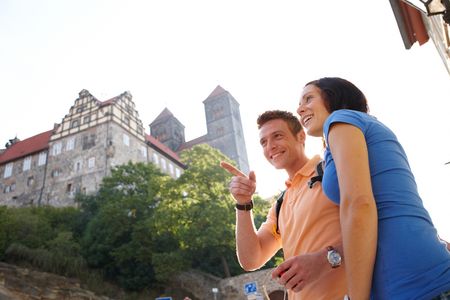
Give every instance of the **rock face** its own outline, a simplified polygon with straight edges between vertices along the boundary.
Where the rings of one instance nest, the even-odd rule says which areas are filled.
[[[96,296],[93,292],[80,288],[80,284],[77,280],[47,273],[33,271],[4,263],[0,263],[0,300],[54,300],[68,299],[81,300],[107,300],[111,298],[100,296]]]
[[[114,300],[105,296],[99,296],[90,291],[81,288],[78,280],[43,272],[39,272],[0,262],[0,300]],[[204,273],[200,271],[192,270],[188,272],[183,272],[173,278],[171,284],[166,287],[165,296],[172,296],[174,300],[184,299],[185,296],[189,296],[195,300],[209,300],[213,299],[228,300],[245,299],[249,298],[244,293],[244,285],[249,282],[256,282],[258,287],[259,294],[261,294],[264,286],[271,299],[283,299],[283,287],[279,285],[276,281],[268,280],[271,269],[250,272],[234,277],[223,279]],[[116,299],[124,299],[119,294]],[[218,295],[214,295],[213,288],[217,294]],[[275,295],[280,292],[280,297]]]

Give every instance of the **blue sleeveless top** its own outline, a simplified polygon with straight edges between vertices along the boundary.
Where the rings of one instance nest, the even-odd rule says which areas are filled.
[[[331,124],[336,123],[348,123],[360,129],[364,135],[367,144],[372,187],[378,213],[378,237],[377,252],[371,294],[372,299],[430,299],[450,289],[450,253],[443,242],[439,240],[436,230],[427,211],[424,207],[418,192],[415,180],[410,168],[406,154],[392,131],[375,118],[365,113],[342,109],[333,112],[327,119],[324,125],[324,133],[326,144],[325,159],[326,163],[322,185],[325,193],[333,202],[340,204],[340,196],[335,164],[328,145],[328,135]]]

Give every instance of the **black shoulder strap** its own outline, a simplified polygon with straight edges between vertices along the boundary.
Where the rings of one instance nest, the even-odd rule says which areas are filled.
[[[286,191],[287,190],[285,190],[281,192],[281,193],[278,197],[276,201],[276,214],[277,222],[276,227],[276,231],[279,235],[279,228],[278,219],[281,207],[284,199],[284,195]]]
[[[311,179],[308,183],[309,188],[313,188],[314,183],[319,182],[321,182],[323,177],[323,161],[320,161],[316,166],[316,173],[317,175],[311,178]],[[276,201],[276,216],[277,218],[276,231],[279,235],[279,226],[278,219],[281,208],[286,190],[284,190],[278,197]]]
[[[312,177],[308,183],[309,188],[312,188],[315,183],[319,181],[320,182],[322,181],[323,175],[323,161],[320,161],[316,166],[316,176]]]

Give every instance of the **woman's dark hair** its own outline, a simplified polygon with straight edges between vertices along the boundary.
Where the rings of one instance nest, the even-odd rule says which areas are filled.
[[[336,110],[343,109],[349,109],[367,113],[369,110],[368,104],[365,96],[362,91],[349,81],[338,77],[324,77],[307,83],[305,86],[312,84],[319,88],[325,101],[327,108],[330,113]]]

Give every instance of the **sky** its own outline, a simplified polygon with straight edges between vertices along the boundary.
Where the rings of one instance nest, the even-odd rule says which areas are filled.
[[[239,103],[250,166],[256,173],[259,195],[268,197],[284,189],[285,172],[274,170],[262,155],[256,124],[257,115],[269,109],[296,110],[302,88],[307,81],[326,76],[339,76],[354,82],[367,95],[371,113],[393,130],[405,148],[423,200],[441,237],[450,241],[450,165],[445,165],[450,159],[449,123],[450,101],[450,77],[432,41],[422,46],[415,45],[408,51],[404,47],[389,1],[346,1],[190,0],[141,1],[97,0],[0,0],[0,146],[16,136],[22,140],[53,128],[53,124],[61,122],[82,89],[86,89],[102,102],[129,90],[148,134],[148,126],[164,108],[168,108],[184,125],[187,141],[206,134],[203,102],[218,84],[232,94]],[[311,156],[322,151],[321,142],[316,138],[307,138],[307,154]]]

